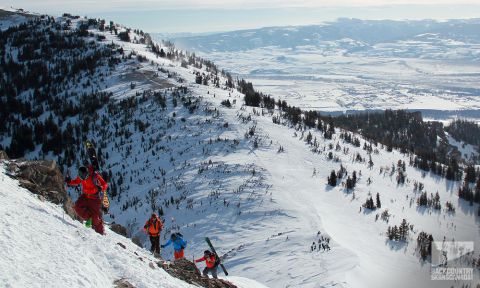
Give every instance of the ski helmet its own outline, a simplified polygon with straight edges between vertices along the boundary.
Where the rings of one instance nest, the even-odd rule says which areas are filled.
[[[171,234],[171,238],[172,240],[176,240],[177,238],[177,237],[176,233],[172,233],[174,234]]]
[[[87,179],[89,175],[88,170],[85,166],[81,166],[78,170],[78,175],[80,179],[85,180]]]
[[[204,253],[205,255],[209,255],[212,253],[208,250],[205,250]]]

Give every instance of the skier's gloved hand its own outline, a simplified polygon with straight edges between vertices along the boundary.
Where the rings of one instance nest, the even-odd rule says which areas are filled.
[[[70,176],[66,176],[65,178],[65,182],[68,184],[71,180],[71,177]]]
[[[165,248],[165,245],[161,244],[163,245],[160,245],[161,248]]]
[[[109,209],[109,207],[102,206],[102,210],[106,215],[108,213]]]

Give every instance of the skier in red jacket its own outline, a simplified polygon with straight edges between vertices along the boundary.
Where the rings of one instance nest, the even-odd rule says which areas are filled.
[[[67,185],[72,186],[82,185],[83,192],[74,205],[74,209],[79,217],[85,220],[91,219],[94,230],[98,233],[104,235],[104,230],[102,216],[102,202],[99,193],[101,191],[105,192],[108,186],[106,182],[99,173],[94,171],[93,167],[90,165],[89,167],[81,166],[78,170],[78,176],[72,180],[68,178],[66,179]]]
[[[195,260],[195,262],[200,262],[204,261],[206,262],[206,266],[202,272],[203,276],[208,277],[208,273],[211,272],[213,278],[217,279],[217,269],[218,263],[216,255],[208,250],[204,250],[204,257]]]

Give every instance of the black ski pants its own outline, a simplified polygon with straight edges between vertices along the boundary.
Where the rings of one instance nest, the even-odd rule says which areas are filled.
[[[159,235],[155,236],[150,235],[151,248],[151,252],[154,253],[160,253],[160,239]]]
[[[209,272],[211,272],[213,278],[217,279],[217,266],[216,266],[212,268],[205,267],[202,273],[202,274],[204,274],[202,275],[207,277]]]

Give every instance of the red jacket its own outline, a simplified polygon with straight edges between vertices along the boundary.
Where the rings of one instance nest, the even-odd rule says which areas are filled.
[[[107,190],[108,185],[98,172],[94,172],[92,166],[88,167],[89,173],[89,177],[85,180],[80,179],[78,176],[74,179],[66,183],[69,185],[74,186],[81,184],[82,186],[83,193],[88,197],[94,197],[99,191],[98,187],[99,188],[103,191]]]
[[[208,257],[203,257],[196,260],[194,261],[196,262],[200,262],[205,261],[208,268],[212,268],[215,267],[216,259],[214,254],[212,254]]]

